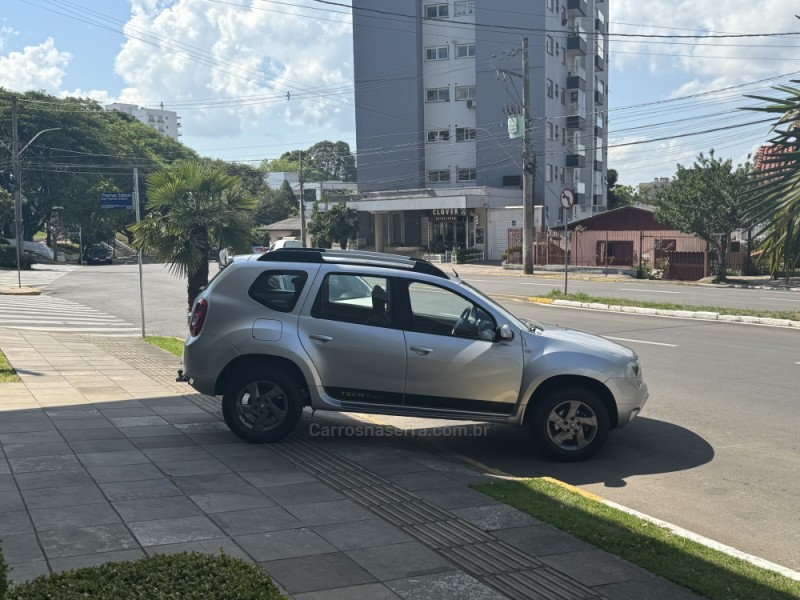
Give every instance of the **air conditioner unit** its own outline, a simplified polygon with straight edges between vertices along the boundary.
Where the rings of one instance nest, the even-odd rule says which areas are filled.
[[[468,99],[466,102],[466,106],[471,109],[474,108],[476,108],[476,100],[472,99]]]

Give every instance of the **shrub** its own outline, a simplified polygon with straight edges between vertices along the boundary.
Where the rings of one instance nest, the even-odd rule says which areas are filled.
[[[9,568],[6,562],[2,553],[2,549],[0,546],[0,600],[5,599],[8,591],[9,586],[9,582],[8,578]]]
[[[92,598],[137,599],[149,599],[153,598],[191,600],[227,598],[236,599],[240,598],[270,600],[283,598],[270,578],[260,567],[223,554],[216,555],[183,552],[175,555],[157,555],[130,562],[112,562],[48,576],[41,576],[11,589],[8,593],[7,600],[39,600],[45,598],[72,600]]]
[[[0,247],[0,268],[15,269],[17,265],[16,248],[17,247],[9,245],[3,244]],[[30,269],[34,261],[29,254],[23,253],[20,262],[20,268],[26,270]]]

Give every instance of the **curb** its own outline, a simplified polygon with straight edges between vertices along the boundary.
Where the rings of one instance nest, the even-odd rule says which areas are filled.
[[[20,287],[0,286],[0,295],[28,296],[39,295],[41,294],[41,290],[37,288],[28,287],[26,286]]]
[[[599,303],[591,303],[536,297],[529,297],[528,302],[540,304],[551,304],[557,306],[614,312],[693,319],[728,322],[800,329],[800,321],[743,315],[725,315],[714,312],[645,308],[629,306],[611,305]]]

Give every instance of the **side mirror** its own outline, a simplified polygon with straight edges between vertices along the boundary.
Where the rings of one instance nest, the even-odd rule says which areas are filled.
[[[497,328],[497,337],[498,341],[508,341],[514,339],[514,334],[512,329],[507,324],[503,324]]]

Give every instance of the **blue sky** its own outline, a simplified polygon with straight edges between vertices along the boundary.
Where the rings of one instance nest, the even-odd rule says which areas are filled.
[[[289,149],[308,146],[323,139],[355,141],[352,93],[352,52],[349,10],[308,0],[5,0],[0,11],[0,86],[15,90],[42,89],[52,94],[91,96],[103,103],[118,101],[154,106],[161,102],[182,117],[184,143],[204,155],[255,163]],[[632,184],[673,175],[676,163],[688,164],[699,152],[715,148],[718,155],[740,162],[768,137],[769,125],[743,125],[763,117],[737,109],[752,102],[741,98],[744,93],[766,94],[770,86],[789,82],[785,74],[800,72],[800,35],[741,38],[613,38],[609,45],[609,167],[618,169],[621,183]],[[645,35],[761,34],[800,31],[796,3],[780,0],[715,0],[610,0],[611,33]]]

